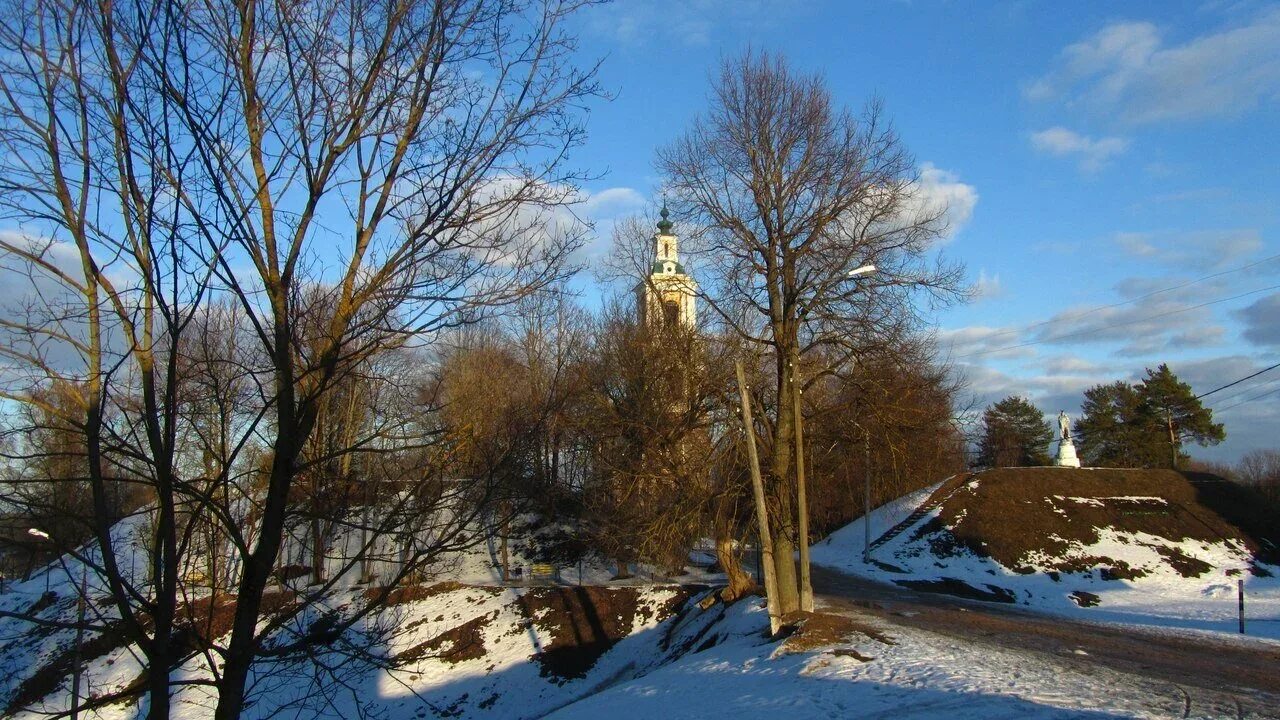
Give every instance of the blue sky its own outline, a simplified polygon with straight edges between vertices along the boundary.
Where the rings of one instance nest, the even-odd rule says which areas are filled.
[[[654,150],[679,134],[705,105],[710,74],[722,56],[753,47],[784,53],[797,67],[823,73],[838,101],[856,108],[877,95],[920,164],[926,192],[951,202],[953,232],[942,251],[966,264],[981,293],[977,301],[938,315],[939,336],[981,404],[1014,392],[1032,397],[1044,410],[1077,412],[1084,388],[1117,379],[1134,380],[1163,360],[1201,393],[1280,361],[1280,257],[1280,58],[1280,4],[1247,2],[1165,3],[753,2],[749,0],[622,1],[591,9],[579,19],[584,57],[604,57],[600,80],[616,98],[592,107],[589,142],[574,159],[604,175],[587,186],[591,196],[583,210],[597,222],[603,245],[613,219],[642,209],[661,183],[652,166]],[[1280,447],[1280,373],[1279,369],[1205,399],[1227,425],[1228,442],[1193,455],[1232,462],[1251,447]]]

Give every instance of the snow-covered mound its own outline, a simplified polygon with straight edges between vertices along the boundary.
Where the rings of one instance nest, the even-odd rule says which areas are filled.
[[[1241,488],[1208,475],[1156,470],[1007,468],[958,477],[872,512],[873,538],[879,538],[871,566],[862,563],[863,531],[861,520],[840,530],[812,550],[813,562],[915,589],[941,591],[977,599],[1024,604],[1051,611],[1100,619],[1227,631],[1237,631],[1237,580],[1245,584],[1247,633],[1280,638],[1280,571],[1275,544],[1280,525]]]
[[[471,717],[538,717],[610,682],[633,677],[664,658],[664,627],[702,591],[690,585],[610,588],[565,586],[515,587],[468,586],[448,581],[397,589],[386,606],[342,640],[312,657],[293,662],[264,661],[255,666],[251,708],[245,717],[266,718],[289,714],[328,717],[415,717],[424,716]],[[41,643],[8,643],[6,668],[10,679],[4,701],[13,717],[39,717],[67,710],[69,700],[66,684],[72,641],[69,633],[40,632]],[[143,671],[134,648],[126,647],[109,633],[90,634],[83,648],[87,684],[93,697],[104,697],[137,682]],[[216,701],[211,689],[191,685],[176,692],[174,718],[207,718]],[[279,633],[283,638],[326,616],[355,606],[354,590],[335,596],[325,612],[312,613]],[[143,713],[137,703],[128,702],[97,710],[93,718],[133,718]],[[208,678],[203,656],[196,655],[174,673],[176,679]],[[53,615],[72,611],[73,602],[58,601],[32,612]]]

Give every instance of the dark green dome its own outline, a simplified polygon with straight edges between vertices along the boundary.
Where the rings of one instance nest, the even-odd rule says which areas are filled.
[[[670,235],[674,224],[669,220],[669,213],[664,198],[664,203],[660,212],[661,220],[657,223],[657,227],[660,233],[664,235]]]

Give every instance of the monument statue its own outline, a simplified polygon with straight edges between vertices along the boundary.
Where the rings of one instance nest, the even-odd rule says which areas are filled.
[[[1076,453],[1070,430],[1070,420],[1065,411],[1060,411],[1058,418],[1060,437],[1055,465],[1062,467],[1079,468],[1081,464]]]

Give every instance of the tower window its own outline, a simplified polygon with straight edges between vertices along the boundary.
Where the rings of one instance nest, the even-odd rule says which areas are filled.
[[[671,300],[663,302],[663,315],[665,324],[672,326],[679,322],[680,310],[678,302]]]

